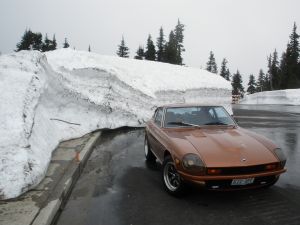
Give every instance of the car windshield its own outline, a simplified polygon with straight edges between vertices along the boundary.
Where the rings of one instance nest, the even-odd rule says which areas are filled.
[[[194,106],[192,107],[179,107],[167,108],[166,111],[164,125],[166,127],[184,127],[191,126],[226,125],[235,125],[235,123],[224,108],[221,106]]]

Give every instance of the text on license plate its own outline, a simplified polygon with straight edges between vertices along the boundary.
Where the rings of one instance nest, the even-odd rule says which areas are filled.
[[[231,185],[245,185],[252,184],[254,182],[254,178],[249,178],[245,179],[233,179],[231,183]]]

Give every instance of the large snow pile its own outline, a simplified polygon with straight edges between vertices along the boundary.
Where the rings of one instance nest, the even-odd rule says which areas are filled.
[[[284,90],[270,91],[260,92],[248,95],[239,103],[243,104],[272,104],[293,105],[300,105],[300,89],[286,89],[288,90]]]
[[[154,62],[103,56],[97,54],[66,49],[62,49],[44,54],[34,51],[25,51],[8,55],[0,55],[0,88],[1,92],[0,103],[1,108],[0,113],[0,198],[10,198],[15,197],[38,184],[44,176],[51,157],[52,152],[60,141],[81,136],[86,133],[102,128],[114,128],[122,126],[143,126],[144,122],[150,118],[155,107],[164,103],[189,102],[223,104],[231,114],[231,84],[219,76],[199,69]]]

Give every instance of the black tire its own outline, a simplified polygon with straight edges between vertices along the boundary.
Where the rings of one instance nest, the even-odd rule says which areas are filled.
[[[170,194],[174,196],[179,197],[183,195],[185,190],[185,186],[184,182],[177,171],[173,160],[171,156],[166,156],[163,163],[162,174],[162,178],[164,187],[166,191]]]
[[[151,148],[148,142],[148,139],[146,135],[145,136],[144,145],[144,149],[146,161],[151,162],[155,162],[156,158],[152,151],[151,152]]]

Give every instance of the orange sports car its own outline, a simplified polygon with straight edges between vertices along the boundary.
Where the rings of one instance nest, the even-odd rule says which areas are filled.
[[[222,106],[186,105],[168,105],[157,108],[152,118],[146,125],[146,129],[144,146],[146,161],[153,161],[157,160],[163,165],[162,174],[162,178],[165,189],[171,194],[178,195],[182,193],[186,182],[192,182],[203,186],[208,189],[217,190],[225,190],[246,189],[273,185],[285,171],[286,158],[281,149],[265,137],[249,131],[238,126],[234,120]]]

